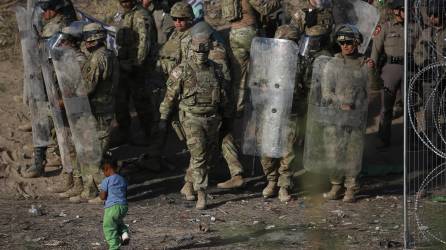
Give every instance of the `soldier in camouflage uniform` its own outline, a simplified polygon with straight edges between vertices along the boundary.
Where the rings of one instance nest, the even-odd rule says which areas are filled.
[[[130,98],[132,98],[139,120],[147,138],[151,136],[152,117],[150,94],[146,85],[146,79],[150,72],[154,70],[156,55],[157,34],[153,18],[150,13],[134,0],[119,0],[124,10],[120,20],[116,20],[119,29],[117,33],[116,42],[120,47],[118,53],[118,57],[120,64],[120,77],[116,101],[116,118],[122,136],[129,135],[130,131],[131,120],[129,108]]]
[[[61,31],[64,27],[68,26],[71,21],[74,21],[70,17],[63,14],[62,10],[65,6],[65,1],[49,0],[41,0],[37,3],[44,12],[42,14],[42,21],[44,24],[40,37],[42,38],[41,43],[38,45],[42,47],[44,46],[44,42],[56,33]],[[46,156],[47,146],[43,146],[39,147],[34,147],[34,164],[29,168],[21,172],[22,176],[26,178],[33,178],[42,176],[44,173],[44,167],[46,160]],[[47,131],[47,135],[50,136],[51,132]]]
[[[362,35],[356,27],[349,25],[343,25],[338,30],[336,34],[336,40],[341,48],[341,53],[336,54],[334,58],[342,58],[344,62],[343,67],[350,67],[353,77],[348,77],[336,74],[336,65],[329,65],[325,67],[332,69],[327,77],[329,84],[321,86],[321,100],[330,105],[339,105],[339,109],[343,111],[350,111],[364,108],[355,106],[358,103],[363,103],[367,96],[367,84],[355,82],[355,77],[361,75],[363,71],[367,74],[371,74],[372,63],[366,61],[364,57],[358,53],[357,49],[362,40]],[[344,202],[355,202],[355,195],[359,190],[359,186],[357,177],[362,167],[361,165],[362,153],[357,151],[358,143],[362,145],[365,135],[365,129],[349,128],[349,126],[345,126],[338,127],[334,125],[327,125],[323,132],[328,144],[324,145],[326,153],[325,157],[335,162],[338,155],[345,155],[348,160],[346,165],[337,167],[329,171],[332,187],[329,192],[323,194],[324,198],[329,199],[339,199],[342,195],[342,183],[346,188],[343,199]],[[366,120],[366,116],[356,118]],[[337,143],[330,140],[338,140]],[[329,61],[328,64],[333,64]],[[367,75],[363,77],[366,79]]]
[[[119,78],[119,65],[118,60],[112,51],[108,50],[105,45],[106,32],[100,24],[94,23],[86,25],[83,29],[85,46],[89,53],[88,58],[81,68],[84,87],[88,94],[92,113],[96,120],[97,124],[97,129],[102,155],[108,149],[110,140],[111,124],[114,117],[115,96]],[[83,192],[78,196],[71,197],[70,201],[78,201],[82,199],[89,199],[89,203],[101,204],[102,202],[97,196],[97,188],[103,177],[100,170],[100,166],[94,164],[86,166],[81,166],[81,174],[83,182]]]
[[[231,112],[230,103],[227,96],[227,90],[228,83],[220,65],[215,63],[208,59],[211,43],[209,37],[204,35],[197,35],[192,38],[190,47],[191,51],[191,55],[190,60],[185,61],[173,70],[167,82],[167,90],[165,98],[160,107],[161,119],[159,129],[165,129],[167,120],[171,115],[176,105],[178,105],[180,121],[185,133],[186,141],[191,157],[188,171],[190,175],[186,174],[185,179],[186,182],[181,192],[186,195],[186,199],[191,200],[195,200],[195,191],[198,197],[196,209],[206,209],[206,195],[205,191],[208,184],[208,170],[214,163],[217,150],[218,140],[218,129],[223,117],[223,121],[231,117]]]
[[[161,67],[164,74],[168,76],[174,68],[180,64],[183,60],[188,58],[190,39],[190,29],[194,15],[192,8],[190,5],[184,2],[178,2],[172,6],[171,10],[170,15],[174,21],[175,29],[170,37],[166,43],[164,44],[159,53],[159,64]]]
[[[231,51],[231,74],[234,91],[234,98],[236,107],[235,111],[238,116],[242,114],[246,100],[247,88],[246,84],[247,80],[247,74],[249,58],[249,53],[252,40],[256,35],[259,22],[257,19],[257,15],[266,16],[280,8],[280,1],[276,0],[271,0],[267,1],[263,0],[221,0],[222,18],[225,22],[230,23],[229,39],[229,43]]]

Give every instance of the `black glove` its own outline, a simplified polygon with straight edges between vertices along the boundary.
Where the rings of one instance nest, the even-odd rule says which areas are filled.
[[[161,119],[159,122],[158,126],[158,130],[161,131],[165,131],[167,128],[167,121],[165,119]]]

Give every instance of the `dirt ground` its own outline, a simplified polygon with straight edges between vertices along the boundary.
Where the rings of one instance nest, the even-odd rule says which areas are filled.
[[[183,145],[177,143],[169,145],[166,149],[167,160],[170,164],[162,166],[161,170],[155,172],[148,166],[137,167],[130,164],[126,173],[129,183],[129,214],[124,221],[129,224],[132,239],[130,245],[122,249],[347,249],[368,249],[401,248],[403,234],[402,195],[402,118],[395,121],[393,146],[385,151],[376,151],[377,116],[379,108],[379,92],[370,94],[371,103],[361,191],[358,202],[354,204],[345,204],[341,201],[324,202],[321,198],[321,192],[327,189],[326,177],[297,174],[295,178],[296,187],[293,191],[294,200],[284,205],[275,199],[263,199],[260,194],[267,181],[262,177],[259,163],[247,157],[243,161],[248,179],[247,185],[242,190],[224,191],[214,188],[217,182],[228,177],[224,163],[213,170],[210,178],[209,209],[201,212],[194,209],[194,203],[183,201],[179,194],[188,158],[187,153],[181,153]],[[56,166],[48,167],[46,177],[34,179],[24,179],[19,174],[20,169],[31,163],[32,154],[31,133],[19,131],[17,127],[28,122],[28,113],[21,99],[23,77],[20,49],[12,12],[6,9],[15,1],[6,1],[5,7],[0,3],[0,20],[8,20],[4,27],[0,25],[0,237],[0,249],[105,249],[106,245],[102,233],[102,207],[97,205],[75,204],[57,198],[46,191],[48,187],[59,181],[60,168]],[[123,149],[122,157],[136,156],[147,148],[129,147]],[[38,210],[37,215],[30,212],[32,205]],[[47,156],[51,158],[55,155],[50,151]],[[88,9],[85,3],[80,7]]]

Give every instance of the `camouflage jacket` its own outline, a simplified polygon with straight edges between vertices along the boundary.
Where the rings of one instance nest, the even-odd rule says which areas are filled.
[[[331,31],[334,21],[331,8],[317,9],[310,5],[309,0],[300,0],[296,1],[285,1],[285,9],[287,16],[291,17],[291,22],[290,24],[298,28],[301,33],[304,33],[309,35],[325,33]]]
[[[119,77],[119,63],[115,55],[104,47],[102,47],[90,53],[85,63],[82,65],[81,69],[84,87],[89,96],[90,103],[93,114],[109,114],[114,112],[115,94]]]
[[[169,75],[173,69],[183,61],[183,59],[188,58],[189,45],[191,41],[190,29],[182,32],[175,30],[172,34],[169,39],[162,47],[159,53],[159,63],[163,71],[167,75]]]
[[[249,26],[253,26],[257,25],[257,21],[256,17],[259,13],[261,17],[267,16],[280,8],[281,4],[279,0],[221,0],[222,18],[226,21],[231,23],[231,28],[237,29]]]
[[[120,43],[126,44],[128,50],[123,57],[119,56],[120,59],[129,60],[132,65],[141,66],[148,62],[148,58],[154,59],[156,56],[157,33],[155,24],[152,15],[145,9],[141,5],[137,4],[129,11],[123,13],[122,18],[119,25],[121,29],[128,28],[130,31],[119,37]],[[120,41],[126,39],[131,41]]]
[[[55,17],[46,22],[42,29],[41,37],[45,39],[47,39],[54,35],[56,33],[61,31],[64,27],[68,26],[70,22],[69,21],[66,17],[58,13]]]
[[[230,98],[227,93],[229,89],[228,82],[229,74],[222,71],[222,66],[209,60],[207,65],[202,67],[190,62],[186,62],[181,64],[174,69],[166,83],[167,89],[164,99],[160,106],[161,119],[168,119],[177,104],[179,109],[184,112],[199,116],[218,114],[226,118],[232,118],[232,112]]]
[[[183,32],[179,32],[175,30],[168,41],[163,46],[160,51],[159,59],[159,63],[163,71],[167,75],[169,75],[175,67],[182,63],[185,59],[189,58],[189,54],[191,39],[190,29]],[[222,65],[225,71],[229,70],[227,53],[226,48],[223,42],[218,39],[214,33],[211,38],[213,44],[209,53],[209,59],[214,62],[218,64]]]
[[[328,62],[323,71],[323,75],[321,77],[321,91],[322,99],[337,106],[348,104],[354,109],[367,108],[363,106],[367,104],[367,83],[363,82],[369,80],[368,75],[370,71],[365,63],[365,57],[358,54],[349,56],[343,56],[340,52],[334,56],[336,61],[332,60]],[[344,63],[339,63],[341,61]]]

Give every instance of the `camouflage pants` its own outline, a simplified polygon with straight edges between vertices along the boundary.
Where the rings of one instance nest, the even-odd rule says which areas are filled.
[[[279,187],[292,187],[291,178],[292,172],[290,167],[292,163],[296,157],[295,149],[294,148],[298,139],[299,132],[298,119],[299,118],[295,117],[289,120],[288,124],[289,134],[288,132],[285,154],[284,156],[278,159],[273,158],[265,156],[263,156],[260,158],[264,173],[266,176],[268,181],[278,182]],[[279,166],[277,166],[277,161],[279,161]]]
[[[232,133],[229,132],[224,135],[221,136],[223,136],[221,146],[222,153],[225,160],[228,166],[230,173],[231,177],[238,175],[241,175],[243,172],[243,168],[239,160],[238,153],[239,153],[239,149],[235,141]]]
[[[208,171],[214,163],[217,150],[218,136],[218,127],[221,119],[217,116],[207,117],[202,117],[194,116],[188,113],[180,112],[179,118],[185,133],[187,147],[190,153],[191,157],[188,169],[185,176],[185,182],[192,182],[195,191],[207,189],[208,184]]]
[[[92,176],[95,183],[99,185],[104,178],[101,170],[100,161],[103,154],[108,150],[110,141],[111,129],[111,123],[113,119],[113,114],[94,114],[97,122],[97,130],[99,141],[100,148],[99,152],[101,154],[97,161],[92,162],[89,164],[82,164],[80,168],[80,174],[83,178],[87,178],[90,176]]]
[[[131,119],[129,107],[131,97],[141,125],[147,136],[150,136],[152,121],[152,113],[151,108],[150,93],[146,85],[146,74],[143,68],[135,67],[130,72],[122,70],[120,73],[120,78],[117,92],[115,109],[116,115],[116,119],[119,125],[120,129],[127,130],[130,128],[131,123]]]
[[[323,132],[323,136],[326,140],[324,144],[326,159],[332,167],[327,169],[332,181],[341,183],[343,178],[346,177],[352,178],[357,176],[361,170],[362,166],[362,159],[364,132],[359,129],[353,129],[348,127],[326,126]]]
[[[231,51],[230,55],[231,59],[231,74],[233,82],[234,90],[234,97],[236,101],[236,111],[239,112],[243,110],[245,102],[246,97],[247,81],[247,74],[250,55],[250,51],[251,43],[257,32],[254,26],[248,26],[243,28],[235,29],[231,29],[229,35],[229,42]]]

